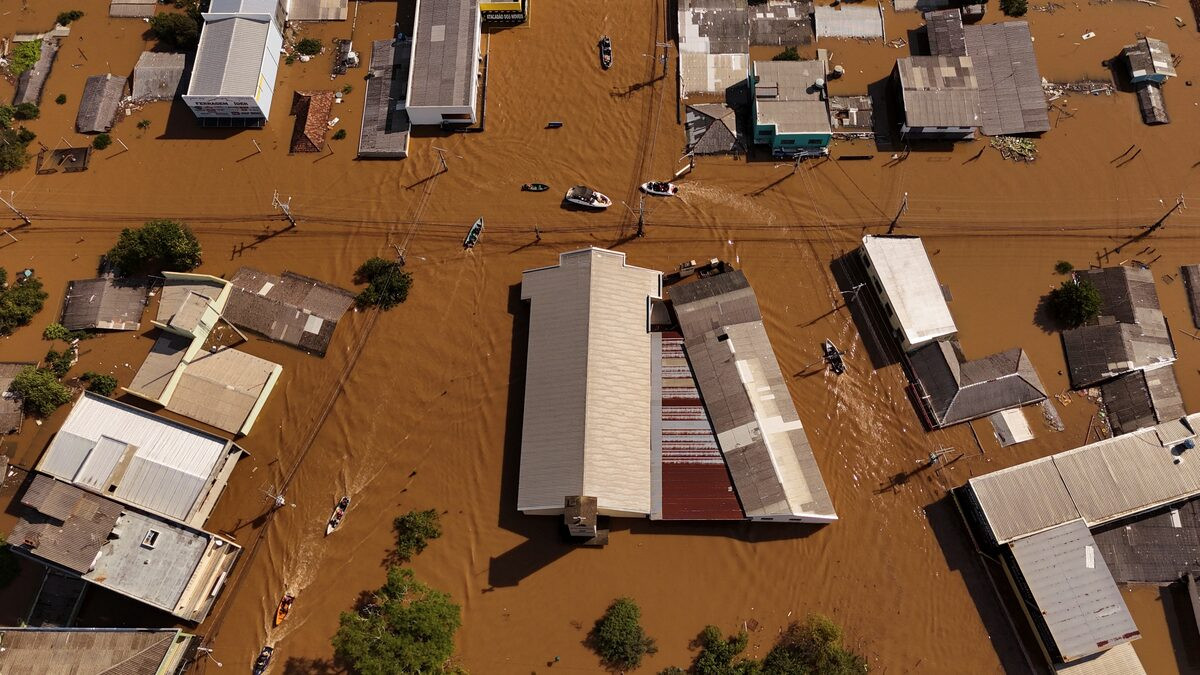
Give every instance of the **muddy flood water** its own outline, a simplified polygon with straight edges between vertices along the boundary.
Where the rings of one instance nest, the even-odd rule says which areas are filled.
[[[383,581],[393,517],[411,509],[438,508],[445,533],[412,563],[419,578],[450,593],[464,610],[455,659],[473,673],[598,672],[597,658],[581,644],[589,627],[617,595],[635,597],[659,649],[642,671],[690,663],[689,643],[707,622],[729,630],[756,625],[747,654],[762,656],[787,622],[817,611],[834,617],[880,673],[1029,672],[1029,661],[986,576],[945,491],[976,475],[1083,444],[1097,408],[1081,397],[1060,408],[1065,432],[1032,423],[1037,439],[1001,450],[986,421],[924,433],[895,364],[877,367],[838,291],[839,260],[868,233],[883,233],[908,198],[896,232],[921,235],[950,302],[968,358],[1022,346],[1053,393],[1068,388],[1060,337],[1037,322],[1038,299],[1058,280],[1053,263],[1151,262],[1179,355],[1176,369],[1188,411],[1200,404],[1200,342],[1193,336],[1178,265],[1200,262],[1200,88],[1186,85],[1200,59],[1200,37],[1183,1],[1161,8],[1133,2],[1070,3],[1053,13],[1029,12],[1041,73],[1052,82],[1110,77],[1102,65],[1140,32],[1165,39],[1182,61],[1165,90],[1171,125],[1144,127],[1133,93],[1060,98],[1033,164],[1005,162],[985,141],[915,150],[902,161],[870,142],[836,143],[832,161],[791,164],[728,158],[701,158],[674,200],[648,201],[645,238],[633,238],[636,217],[620,204],[599,214],[563,210],[559,194],[583,182],[636,208],[638,183],[679,169],[685,134],[677,121],[674,56],[667,76],[653,55],[675,11],[645,0],[537,0],[527,25],[484,33],[489,64],[484,134],[417,134],[404,161],[354,161],[366,68],[330,82],[328,56],[281,67],[270,122],[261,130],[200,130],[182,102],[149,104],[114,127],[119,143],[96,155],[86,173],[38,175],[31,169],[0,177],[0,192],[34,221],[0,246],[0,267],[35,269],[52,298],[33,323],[0,342],[0,361],[39,360],[68,279],[87,278],[121,229],[158,216],[186,220],[202,240],[205,273],[228,276],[244,264],[277,273],[287,269],[347,287],[363,259],[404,249],[415,283],[408,302],[391,311],[348,313],[324,359],[254,337],[242,349],[284,365],[283,376],[244,446],[248,451],[206,528],[233,537],[247,550],[208,620],[197,628],[227,669],[246,669],[264,643],[276,646],[273,672],[328,672],[338,614]],[[606,549],[561,545],[556,519],[521,517],[515,510],[526,327],[517,289],[522,270],[556,263],[558,253],[591,245],[619,248],[632,264],[669,271],[684,260],[720,257],[742,267],[756,290],[770,335],[840,519],[827,527],[673,524],[618,519]],[[104,0],[0,0],[3,32],[44,32],[62,9],[82,8],[48,81],[41,118],[28,125],[47,146],[87,143],[72,127],[86,76],[129,73],[147,42],[139,20],[109,19]],[[293,90],[355,87],[335,111],[350,136],[320,155],[287,155]],[[886,76],[907,49],[848,41],[822,42],[848,75],[831,85],[833,94],[859,93]],[[352,38],[364,53],[370,40],[389,38],[411,2],[350,2],[355,22],[307,25],[303,36]],[[143,331],[86,341],[76,369],[110,372],[127,385],[154,340],[145,320]],[[1153,675],[1181,673],[1155,590],[1130,602],[1146,638],[1133,644]],[[162,625],[171,619],[95,591],[80,616],[83,625]],[[12,439],[14,463],[30,468],[66,414],[64,409]],[[809,371],[827,337],[848,351],[846,376]],[[324,538],[322,525],[342,493],[354,502],[337,536]],[[1105,256],[1165,214],[1182,194],[1186,202],[1151,237]],[[921,19],[887,10],[888,40],[906,36]],[[600,71],[593,46],[602,32],[612,36],[617,63]],[[289,620],[270,629],[273,608],[284,590],[298,595]],[[475,250],[461,250],[466,228],[481,215],[488,227]],[[936,471],[917,471],[932,451],[962,458]],[[270,204],[276,190],[300,223],[290,230]],[[265,490],[281,486],[289,504],[269,517]],[[548,194],[520,193],[528,180],[549,183]],[[1112,161],[1133,144],[1141,153],[1125,165]],[[0,100],[11,100],[12,84],[0,84]],[[21,224],[4,209],[0,224]]]

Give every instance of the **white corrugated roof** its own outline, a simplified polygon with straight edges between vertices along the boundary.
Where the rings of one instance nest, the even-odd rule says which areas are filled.
[[[85,393],[75,404],[59,432],[42,457],[38,469],[63,480],[105,492],[99,486],[118,485],[114,496],[136,506],[186,522],[194,515],[207,481],[216,473],[226,456],[226,440],[97,395]],[[119,443],[130,446],[131,454],[120,448]]]
[[[254,18],[242,16],[220,17],[205,22],[188,91],[188,95],[207,95],[256,96],[268,37],[273,26],[269,16],[261,15]]]
[[[1186,450],[1176,465],[1176,446],[1190,438],[1194,440],[1200,420],[1199,412],[1186,418],[1186,427],[1178,420],[1126,434],[972,479],[969,484],[998,543],[1004,543],[1082,517],[1091,528],[1154,508],[1200,495],[1200,449]]]
[[[953,334],[957,330],[935,274],[920,238],[903,236],[865,236],[863,246],[890,302],[907,341],[915,345],[940,337]]]
[[[565,496],[594,496],[601,512],[650,513],[651,343],[648,327],[649,297],[661,298],[661,272],[626,265],[624,253],[593,248],[561,254],[557,266],[525,271],[521,282],[522,299],[530,301],[529,340],[518,502],[519,510],[544,511],[562,510]]]
[[[1055,672],[1061,675],[1146,675],[1146,671],[1142,665],[1132,644],[1126,642],[1086,659],[1082,659],[1068,664],[1056,665]]]

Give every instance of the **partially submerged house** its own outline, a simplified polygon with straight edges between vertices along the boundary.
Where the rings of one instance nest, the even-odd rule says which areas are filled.
[[[979,88],[972,60],[969,56],[944,56],[911,56],[897,61],[893,77],[899,91],[900,104],[901,134],[905,137],[953,140],[971,140],[981,123]]]
[[[76,130],[81,133],[101,133],[110,130],[114,123],[126,84],[126,79],[110,74],[89,77],[86,82],[76,120]]]
[[[1090,672],[1141,672],[1141,665],[1127,643],[1140,637],[1093,533],[1105,525],[1126,523],[1162,508],[1200,496],[1200,465],[1190,455],[1196,445],[1200,414],[1195,414],[977,477],[953,492],[982,551],[1002,564],[1048,661],[1060,672],[1064,664],[1114,665],[1123,669]]]
[[[184,101],[202,124],[234,126],[261,126],[269,117],[283,40],[282,32],[285,22],[284,0],[212,0],[208,10],[202,16],[204,22],[190,79]]]
[[[171,101],[179,94],[186,63],[186,56],[182,53],[160,52],[145,51],[141,54],[133,71],[132,84],[132,100],[137,101]]]
[[[908,236],[864,236],[859,254],[874,292],[878,295],[896,337],[906,352],[940,339],[955,337],[957,330],[941,288],[920,238]]]
[[[725,94],[728,89],[744,82],[750,65],[750,33],[747,3],[734,0],[680,0],[678,4],[678,52],[682,94],[685,99],[692,94]]]
[[[923,346],[909,354],[909,361],[928,417],[926,421],[929,427],[938,428],[969,421],[1007,410],[1041,402],[1046,399],[1045,389],[1024,350],[1016,348],[974,360],[966,359],[957,340],[941,340]]]
[[[328,124],[335,98],[335,92],[331,91],[294,91],[291,113],[296,119],[289,149],[291,153],[321,152],[324,148],[326,140],[325,136],[329,129]]]
[[[38,60],[17,78],[13,101],[14,106],[26,103],[40,104],[44,87],[62,41],[70,32],[69,27],[56,25],[53,30],[40,36],[32,35],[18,35],[14,43],[36,40],[41,40]]]
[[[19,497],[19,520],[8,535],[10,549],[65,574],[139,601],[191,623],[200,623],[208,614],[242,550],[237,544],[170,518],[164,518],[36,471],[24,492]],[[169,490],[171,484],[152,475],[142,478],[146,489]]]
[[[238,461],[244,453],[234,442],[90,392],[85,392],[76,401],[62,426],[44,452],[36,467],[39,472],[89,491],[127,503],[146,511],[198,528],[203,526],[226,486]]]
[[[407,157],[411,124],[405,107],[409,66],[411,58],[412,46],[410,41],[394,39],[373,41],[364,103],[357,156],[361,158],[396,159]]]
[[[424,0],[418,3],[412,45],[412,54],[408,75],[406,109],[412,125],[445,125],[461,127],[478,123],[481,18],[478,0]]]
[[[837,38],[882,39],[884,35],[883,9],[881,5],[872,6],[866,5],[860,6],[843,3],[839,6],[814,6],[814,19],[817,38]]]
[[[202,274],[165,272],[166,282],[162,290],[157,318],[153,323],[162,331],[151,351],[125,391],[165,407],[169,410],[231,433],[248,434],[282,372],[282,366],[238,350],[209,343],[209,338],[220,321],[228,321],[221,316],[233,288],[228,281]]]
[[[1168,78],[1176,76],[1175,62],[1165,41],[1147,37],[1143,37],[1133,44],[1125,46],[1122,51],[1122,61],[1127,69],[1130,84],[1134,86],[1138,99],[1140,112],[1146,124],[1165,124],[1169,121],[1162,89]]]
[[[348,291],[317,280],[287,271],[277,276],[243,266],[230,279],[231,291],[224,310],[224,317],[235,325],[284,343],[324,356],[327,350],[338,322],[354,303],[355,295]]]
[[[826,102],[825,83],[826,71],[825,62],[820,60],[803,60],[799,61],[753,61],[749,80],[754,121],[754,140],[756,144],[769,146],[776,156],[825,154],[831,138],[830,114]]]
[[[138,675],[169,675],[180,671],[188,657],[195,636],[174,628],[80,628],[2,627],[0,633],[0,673],[100,673]]]
[[[149,292],[149,280],[142,278],[129,279],[107,276],[95,279],[69,281],[64,299],[60,323],[69,330],[107,330],[134,331],[139,329],[142,314],[147,304]]]
[[[686,132],[687,136],[687,151],[699,155],[733,154],[738,149],[738,136],[735,109],[725,104],[697,104],[687,106]]]
[[[20,432],[24,417],[24,409],[23,402],[10,388],[14,379],[22,370],[36,364],[20,362],[0,362],[0,435]],[[1,480],[4,474],[0,474]]]

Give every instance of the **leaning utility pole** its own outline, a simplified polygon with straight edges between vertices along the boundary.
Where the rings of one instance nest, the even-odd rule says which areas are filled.
[[[888,229],[887,234],[892,234],[898,223],[901,217],[908,210],[908,193],[904,191],[901,205],[896,215],[891,222]]]
[[[289,222],[291,227],[297,227],[297,222],[290,212],[290,205],[291,197],[289,196],[286,202],[281,202],[279,199],[279,195],[277,190],[273,191],[272,204],[273,208],[280,210]]]
[[[15,201],[15,191],[10,191],[10,198],[7,200],[0,196],[0,203],[2,203],[6,206],[23,221],[25,226],[29,226],[32,224],[30,218],[20,210],[14,206],[13,201]],[[8,233],[6,229],[4,233]]]

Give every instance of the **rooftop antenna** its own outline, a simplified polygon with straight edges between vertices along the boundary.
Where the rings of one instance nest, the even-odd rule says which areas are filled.
[[[272,203],[273,208],[277,209],[283,212],[284,216],[289,222],[291,227],[296,227],[297,223],[291,213],[290,208],[291,197],[289,196],[286,202],[281,202],[279,198],[279,194],[277,190],[273,190]]]

